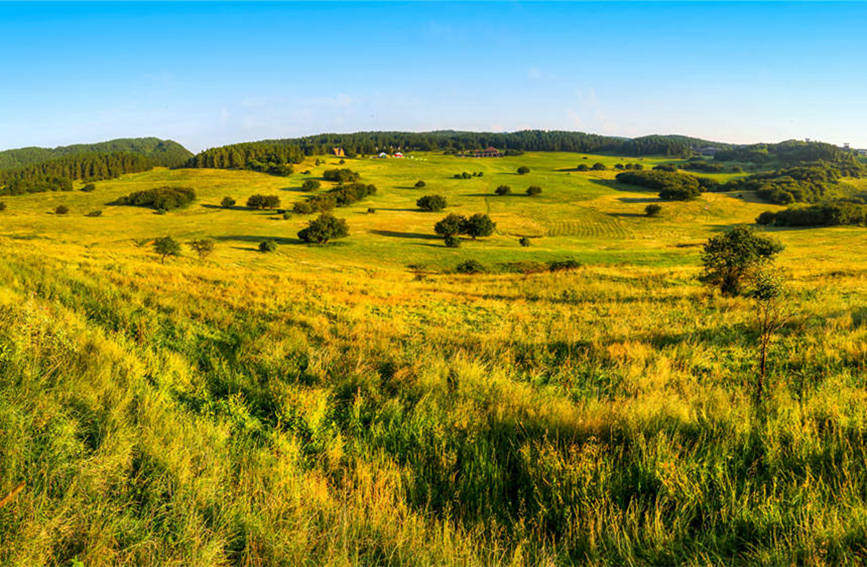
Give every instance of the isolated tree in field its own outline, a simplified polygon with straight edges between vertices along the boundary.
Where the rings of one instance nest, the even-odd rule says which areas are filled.
[[[596,162],[592,167],[592,169],[598,171],[602,171],[607,169],[605,165],[600,162]]]
[[[531,241],[529,237],[524,236],[519,239],[519,244],[523,247],[528,247],[531,245]]]
[[[756,383],[755,398],[756,403],[761,402],[765,386],[768,351],[777,330],[784,325],[788,318],[784,296],[785,290],[782,276],[780,272],[766,267],[755,272],[754,277],[754,283],[747,295],[755,302],[756,321],[758,330],[759,362],[759,375]]]
[[[651,217],[655,217],[659,215],[662,207],[658,204],[650,204],[645,207],[645,212],[646,216]]]
[[[315,191],[319,189],[321,184],[318,180],[312,179],[306,179],[302,184],[302,190],[306,192],[310,192]]]
[[[266,240],[261,242],[258,246],[258,251],[268,253],[276,251],[278,246],[274,240]]]
[[[198,256],[202,260],[212,253],[215,247],[215,243],[213,239],[207,238],[203,238],[201,239],[196,239],[189,242],[189,245]]]
[[[541,194],[542,190],[542,188],[538,186],[531,186],[527,188],[526,193],[529,196],[535,196]]]
[[[441,195],[427,195],[417,199],[416,205],[421,209],[427,211],[435,212],[443,210],[447,205],[447,201],[445,197]]]
[[[324,244],[331,240],[341,238],[348,236],[348,225],[344,219],[339,219],[329,214],[323,214],[316,219],[310,221],[307,227],[298,232],[298,237],[305,242]]]
[[[517,170],[518,175],[523,175],[529,173],[530,171],[529,167],[525,166],[520,166]]]
[[[461,232],[468,235],[474,240],[478,237],[485,237],[492,234],[496,226],[495,224],[488,215],[479,213],[471,216],[465,221]]]
[[[421,180],[420,180],[415,183],[415,188],[422,188],[426,186],[426,185],[425,181]]]
[[[700,279],[708,284],[719,288],[723,295],[732,296],[741,294],[744,279],[755,271],[762,263],[770,260],[783,250],[783,246],[776,241],[758,234],[748,227],[737,227],[725,233],[714,237],[705,244],[702,258],[704,271]]]
[[[576,169],[580,172],[585,172],[589,170],[589,167],[585,164],[581,163],[583,164],[579,164]]]
[[[181,253],[181,245],[173,238],[169,236],[158,238],[153,242],[154,250],[161,257],[161,261],[163,264],[168,256],[179,256]]]
[[[64,215],[68,213],[69,212],[69,208],[64,205],[59,205],[54,209],[55,214],[60,215]]]
[[[504,196],[510,194],[511,194],[512,190],[510,186],[506,185],[499,185],[495,190],[495,194],[496,194],[500,196]]]
[[[234,207],[236,203],[235,199],[232,198],[227,196],[222,199],[221,203],[221,207],[225,208],[229,208]]]
[[[468,221],[465,216],[454,214],[450,214],[438,222],[433,226],[436,233],[444,236],[462,234],[465,223]]]
[[[0,211],[5,211],[7,207],[6,203],[4,202],[0,202]]]

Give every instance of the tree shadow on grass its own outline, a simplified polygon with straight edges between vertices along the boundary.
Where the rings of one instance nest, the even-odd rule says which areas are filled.
[[[625,203],[659,203],[663,201],[657,197],[655,198],[651,197],[645,198],[641,198],[619,197],[618,200]]]
[[[658,190],[651,189],[644,187],[617,182],[617,180],[592,178],[594,179],[589,179],[590,182],[595,184],[604,186],[604,187],[618,191],[637,193],[658,194]]]
[[[637,213],[605,213],[609,216],[614,217],[623,217],[642,218],[647,216],[648,215]]]
[[[407,232],[384,230],[371,230],[370,233],[382,236],[397,238],[417,239],[424,240],[437,240],[443,238],[440,236],[435,234],[431,234]]]
[[[244,235],[226,235],[216,237],[216,240],[221,241],[235,241],[255,243],[257,244],[266,240],[271,240],[280,245],[287,245],[308,244],[299,238],[266,236]]]

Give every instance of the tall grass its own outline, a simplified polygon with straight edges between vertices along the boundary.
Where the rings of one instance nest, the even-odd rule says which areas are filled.
[[[768,401],[759,413],[751,401],[755,364],[753,313],[745,301],[709,297],[694,281],[695,269],[592,267],[555,274],[426,277],[419,281],[400,271],[345,270],[304,275],[181,260],[164,265],[65,244],[34,241],[25,248],[4,241],[7,257],[0,271],[0,498],[24,481],[27,487],[0,511],[0,564],[7,565],[278,565],[801,564],[858,564],[867,559],[867,393],[867,272],[857,266],[831,274],[809,266],[792,266],[795,319],[782,330],[771,354]]]

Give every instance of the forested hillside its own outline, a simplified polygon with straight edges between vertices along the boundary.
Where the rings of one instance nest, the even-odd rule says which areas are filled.
[[[18,168],[24,166],[78,154],[117,152],[129,152],[146,156],[157,166],[176,167],[186,162],[193,154],[180,144],[174,141],[149,137],[147,138],[128,138],[118,139],[92,144],[78,144],[53,148],[29,147],[0,151],[0,169]]]
[[[273,165],[299,162],[305,156],[329,154],[335,146],[342,148],[347,157],[393,151],[442,151],[449,153],[492,146],[505,151],[539,151],[608,153],[633,156],[648,155],[680,156],[702,146],[711,145],[726,150],[730,145],[682,136],[649,136],[632,139],[604,136],[582,132],[527,130],[509,133],[442,131],[416,133],[410,132],[362,132],[347,134],[323,134],[307,137],[236,144],[205,150],[189,160],[186,166],[197,167],[266,170]]]

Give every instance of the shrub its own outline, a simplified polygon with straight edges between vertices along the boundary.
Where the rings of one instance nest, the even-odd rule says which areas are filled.
[[[155,214],[159,215],[163,215],[167,214],[167,210],[163,208],[158,208],[157,210],[156,208]]]
[[[85,185],[81,188],[82,193],[83,192],[93,192],[96,188],[94,184],[93,183],[89,183]]]
[[[0,202],[0,211],[5,211],[7,207],[6,203],[4,202]]]
[[[266,240],[259,243],[258,248],[260,252],[268,253],[276,251],[278,247],[277,243],[273,240]]]
[[[230,208],[236,205],[236,200],[232,198],[227,196],[222,199],[221,203],[221,207],[226,208]]]
[[[482,273],[486,271],[485,266],[478,261],[471,259],[472,260],[467,260],[459,264],[455,267],[456,272],[464,274],[471,274]]]
[[[461,233],[469,235],[474,240],[478,237],[483,237],[488,236],[493,233],[496,225],[490,218],[488,215],[479,213],[471,216],[463,223]]]
[[[440,195],[426,195],[417,200],[416,205],[421,209],[427,211],[435,212],[443,210],[447,205],[447,201],[445,197]]]
[[[757,224],[765,225],[769,225],[774,224],[776,217],[776,213],[769,211],[765,211],[758,216],[756,220]]]
[[[528,247],[531,245],[531,241],[529,237],[524,236],[519,239],[519,244],[523,247]]]
[[[348,236],[348,225],[344,219],[340,219],[328,214],[323,214],[315,220],[310,221],[307,227],[298,232],[298,236],[302,241],[313,243],[324,244],[333,239],[342,238]]]
[[[469,179],[473,177],[473,175],[468,172],[464,172],[456,174],[454,176],[455,179]]]
[[[310,192],[315,191],[319,189],[321,185],[319,181],[314,179],[306,179],[302,184],[301,189],[306,192]]]
[[[621,163],[618,163],[614,165],[614,169],[619,170],[623,170],[627,167],[625,165]]]
[[[248,198],[246,205],[249,208],[261,210],[264,209],[273,209],[280,206],[280,198],[276,195],[267,195],[255,194]]]
[[[90,217],[99,217],[103,214],[101,210],[94,210],[85,214],[85,216]]]
[[[207,238],[202,238],[190,241],[189,245],[194,252],[198,255],[200,259],[203,259],[212,253],[215,247],[215,243],[213,239]]]
[[[426,185],[425,181],[421,180],[420,180],[415,183],[415,188],[422,188],[426,186]]]
[[[583,164],[579,164],[576,169],[580,172],[584,172],[589,171],[589,167],[585,164],[581,163]]]
[[[374,214],[376,211],[376,209],[371,207],[367,209],[368,214]]]
[[[554,272],[572,270],[576,269],[581,267],[581,264],[575,260],[571,259],[567,260],[557,261],[552,261],[548,262],[548,267],[549,271]]]
[[[538,186],[531,186],[527,188],[526,193],[529,196],[535,196],[542,193],[542,188]]]
[[[467,219],[463,216],[455,214],[450,214],[438,222],[437,222],[434,228],[435,232],[438,234],[446,236],[451,235],[456,235],[462,233],[464,225]]]
[[[452,234],[447,234],[444,238],[444,242],[446,247],[453,248],[457,248],[460,246],[461,242],[460,238]]]
[[[662,207],[658,204],[650,204],[645,207],[645,212],[646,216],[651,217],[655,217],[659,215],[661,211]]]
[[[523,175],[529,173],[530,169],[526,166],[520,166],[517,170],[518,175]]]
[[[54,209],[54,213],[58,215],[64,215],[68,213],[69,212],[69,208],[67,206],[63,205],[59,205]]]
[[[723,294],[732,296],[740,294],[742,290],[742,281],[757,267],[783,250],[783,246],[774,240],[760,235],[746,227],[737,227],[725,233],[711,238],[705,243],[702,259],[705,270],[700,279],[705,283],[719,287]]]
[[[499,185],[495,190],[495,194],[502,196],[507,195],[512,193],[512,190],[510,186],[506,185]]]
[[[292,217],[292,213],[289,211],[283,211],[282,213],[282,217],[284,220],[288,220]]]
[[[593,164],[592,169],[596,171],[602,171],[607,169],[605,165],[601,162],[597,162]]]
[[[169,236],[158,238],[153,243],[154,250],[160,257],[163,264],[167,256],[179,256],[181,253],[181,246],[176,240]]]

